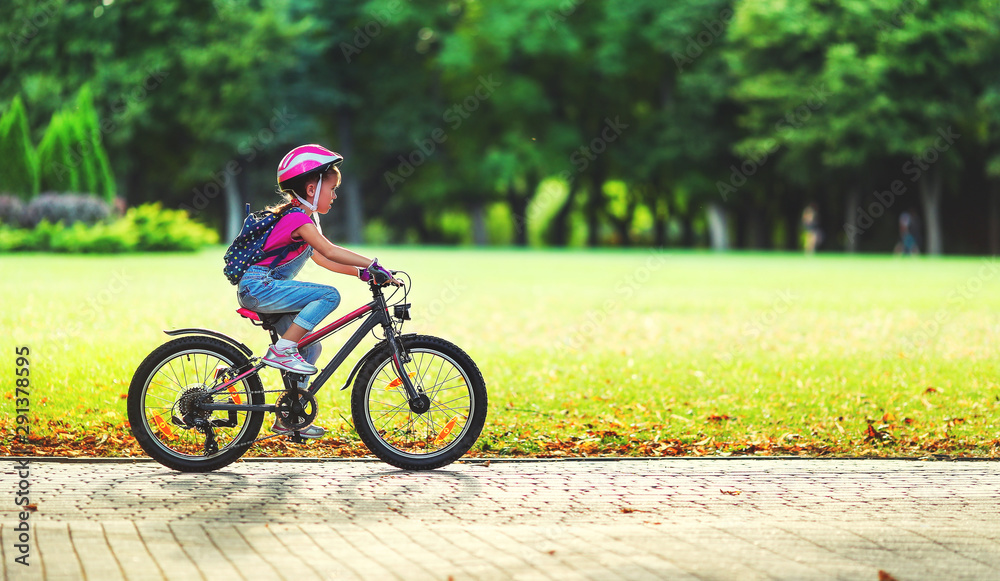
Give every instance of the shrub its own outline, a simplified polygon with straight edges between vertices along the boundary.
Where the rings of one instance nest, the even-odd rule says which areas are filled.
[[[90,226],[78,222],[69,227],[60,227],[53,232],[49,241],[49,249],[55,252],[80,253],[116,253],[127,252],[135,249],[138,239],[138,235],[126,221],[122,220],[110,224],[100,223]]]
[[[130,223],[138,236],[137,250],[152,251],[191,251],[218,242],[218,236],[216,232],[190,219],[184,210],[163,209],[159,203],[155,203],[132,208],[127,211],[124,220]]]
[[[185,212],[180,210],[164,210],[158,203],[131,208],[123,218],[110,222],[98,222],[90,225],[81,220],[68,225],[62,222],[53,223],[44,218],[32,229],[15,229],[0,225],[0,252],[27,251],[47,251],[73,253],[117,253],[135,251],[192,251],[218,242],[218,236],[215,231],[191,220]]]
[[[32,236],[32,231],[20,229],[13,229],[6,226],[0,225],[0,252],[7,252],[29,250],[27,239]]]
[[[4,194],[0,196],[0,224],[16,227],[21,226],[24,215],[25,209],[24,205],[19,198],[11,195]]]
[[[27,115],[23,104],[19,96],[15,96],[10,106],[0,119],[0,182],[4,189],[27,201],[39,193],[39,172],[37,156],[30,139]]]
[[[60,222],[68,226],[72,225],[77,222],[82,222],[86,224],[94,224],[108,218],[112,213],[112,209],[103,201],[92,195],[66,194],[59,194],[48,192],[37,197],[25,207],[22,224],[27,227],[34,227],[44,220],[54,224]]]

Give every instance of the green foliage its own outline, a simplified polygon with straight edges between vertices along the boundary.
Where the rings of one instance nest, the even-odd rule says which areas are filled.
[[[191,220],[184,211],[163,209],[159,204],[150,204],[132,208],[120,219],[89,224],[79,221],[70,225],[42,220],[32,229],[15,229],[0,225],[0,252],[27,251],[46,251],[66,253],[118,253],[138,251],[194,251],[209,245],[218,243],[219,239],[215,231]]]
[[[58,192],[75,192],[80,191],[80,174],[79,165],[75,163],[72,147],[76,140],[76,128],[73,118],[64,112],[56,112],[52,117],[38,148],[39,169],[41,189]]]
[[[0,118],[0,189],[15,194],[26,201],[39,193],[39,173],[37,155],[31,142],[27,116],[20,94],[16,95],[10,105]]]
[[[190,219],[185,211],[164,209],[159,202],[130,208],[123,219],[138,236],[136,249],[146,251],[194,251],[207,245],[219,243],[218,235],[212,230]]]
[[[227,181],[237,185],[199,209],[215,225],[250,192],[271,192],[276,161],[294,144],[320,141],[346,154],[343,206],[362,190],[366,217],[380,220],[392,240],[442,241],[442,214],[504,203],[514,223],[531,211],[545,215],[511,234],[514,244],[567,244],[583,225],[586,242],[665,244],[666,223],[683,225],[683,244],[691,245],[706,206],[722,206],[740,221],[732,231],[768,230],[764,238],[795,240],[795,216],[807,202],[818,202],[832,241],[843,219],[846,191],[870,191],[896,178],[902,163],[937,143],[937,128],[953,126],[962,138],[938,166],[956,232],[981,204],[1000,176],[1000,92],[994,71],[1000,69],[1000,14],[995,0],[853,2],[849,1],[755,2],[744,0],[586,0],[455,2],[375,0],[331,4],[315,0],[115,2],[95,9],[90,3],[10,1],[0,8],[0,32],[11,48],[0,61],[0,106],[13,111],[15,94],[25,99],[33,143],[53,112],[66,111],[70,150],[78,152],[78,174],[52,179],[52,165],[67,157],[54,119],[41,147],[49,190],[90,191],[111,201],[115,182],[127,185],[130,204],[156,200],[174,208]],[[573,207],[534,203],[553,177],[569,184]],[[607,182],[623,183],[624,193],[604,188]],[[985,231],[967,235],[981,246]],[[623,130],[608,134],[609,121]]]

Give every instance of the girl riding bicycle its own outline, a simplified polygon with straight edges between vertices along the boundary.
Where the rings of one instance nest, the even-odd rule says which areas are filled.
[[[270,207],[268,211],[281,216],[271,230],[264,244],[264,251],[289,250],[276,259],[268,258],[249,267],[238,283],[238,302],[243,307],[259,313],[286,313],[275,326],[281,338],[270,347],[262,361],[267,365],[293,374],[312,375],[319,371],[313,364],[320,356],[321,346],[318,342],[309,346],[300,354],[296,344],[323,319],[335,310],[340,302],[340,293],[333,286],[293,280],[308,259],[333,272],[357,277],[366,282],[371,278],[369,267],[384,272],[394,284],[398,284],[389,272],[372,259],[333,244],[321,232],[314,214],[326,214],[331,206],[342,178],[338,166],[344,160],[340,154],[315,144],[294,147],[282,160],[277,171],[278,188],[285,198],[285,203]],[[313,425],[299,432],[302,437],[319,438],[326,432],[323,428]],[[282,434],[289,431],[276,419],[271,431]],[[304,389],[307,380],[302,378],[300,384]]]

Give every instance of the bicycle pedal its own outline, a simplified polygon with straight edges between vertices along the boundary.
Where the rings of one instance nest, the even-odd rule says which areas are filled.
[[[303,444],[303,445],[307,443],[307,439],[303,437],[297,433],[295,433],[288,436],[288,439],[292,442],[298,444]]]

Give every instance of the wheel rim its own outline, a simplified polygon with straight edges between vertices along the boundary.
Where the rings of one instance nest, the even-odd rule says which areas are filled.
[[[173,423],[172,417],[180,415],[178,403],[182,395],[196,389],[207,389],[222,382],[215,379],[216,370],[232,368],[233,362],[217,353],[203,349],[189,349],[181,352],[162,362],[150,375],[145,384],[142,396],[142,407],[144,428],[156,446],[172,456],[187,460],[214,458],[228,451],[234,442],[239,441],[248,428],[249,413],[244,411],[235,411],[236,427],[214,427],[213,430],[218,448],[217,452],[209,456],[204,455],[205,434],[194,428],[186,429]],[[251,404],[249,383],[245,380],[232,385],[230,389],[212,397],[213,402]],[[226,420],[230,417],[227,411],[214,411],[207,415],[208,420]]]
[[[418,348],[410,351],[412,361],[404,366],[416,389],[426,394],[430,400],[430,409],[423,414],[416,414],[409,409],[408,399],[390,358],[385,359],[368,382],[364,401],[365,417],[371,432],[386,446],[407,457],[426,459],[446,453],[461,441],[472,425],[472,416],[476,401],[469,377],[453,359],[435,350]]]

